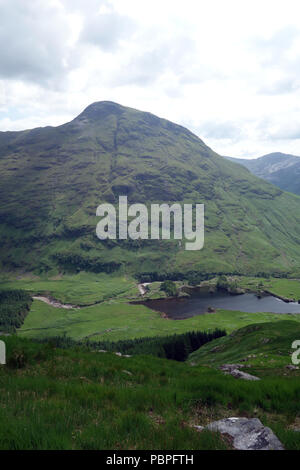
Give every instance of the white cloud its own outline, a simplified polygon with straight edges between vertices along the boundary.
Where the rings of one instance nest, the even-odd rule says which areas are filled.
[[[245,157],[257,156],[273,151],[300,154],[299,124],[300,114],[299,100],[300,92],[300,30],[299,26],[300,6],[298,0],[243,0],[212,0],[208,2],[203,0],[153,0],[149,2],[138,0],[33,0],[0,0],[0,130],[14,130],[42,125],[57,125],[73,118],[86,106],[94,101],[109,100],[151,112],[186,126],[203,138],[208,145],[221,154]]]
[[[15,79],[43,84],[48,86],[52,83],[58,85],[68,71],[68,60],[70,49],[68,41],[71,30],[68,17],[60,6],[53,3],[40,0],[32,0],[26,3],[18,0],[0,0],[0,11],[1,24],[0,33],[0,77],[4,79]]]
[[[133,35],[135,27],[134,21],[129,17],[119,14],[113,10],[111,11],[101,11],[94,16],[88,16],[85,21],[80,37],[80,39],[104,50],[111,51],[116,50],[119,44],[122,39],[129,39]]]

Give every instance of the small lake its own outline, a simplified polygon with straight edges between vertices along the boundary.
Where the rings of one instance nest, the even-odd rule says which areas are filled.
[[[290,313],[300,313],[300,304],[293,302],[288,303],[270,295],[266,295],[261,298],[252,293],[248,293],[239,295],[231,295],[225,291],[219,291],[212,293],[198,291],[193,293],[189,298],[149,300],[141,303],[154,310],[167,314],[168,317],[174,319],[183,319],[206,313],[209,307],[216,309],[235,310],[250,313],[266,312],[279,314]]]

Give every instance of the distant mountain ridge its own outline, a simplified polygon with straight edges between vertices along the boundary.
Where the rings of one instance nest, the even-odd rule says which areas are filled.
[[[283,190],[291,192],[300,195],[300,157],[288,154],[278,152],[265,155],[259,158],[250,160],[237,158],[227,157],[226,158],[233,162],[238,163],[244,166],[257,176],[270,182]]]
[[[77,117],[70,122],[57,127],[47,127],[17,132],[0,132],[0,261],[2,270],[45,272],[73,272],[84,271],[131,274],[154,273],[153,277],[169,273],[197,272],[202,273],[252,273],[293,271],[300,266],[300,198],[284,192],[275,186],[256,177],[241,165],[237,165],[216,154],[198,137],[183,127],[149,113],[122,106],[116,103],[105,101],[91,104]],[[205,240],[203,250],[189,252],[176,240],[99,240],[96,236],[96,226],[99,221],[95,210],[103,201],[117,205],[119,195],[127,195],[129,203],[205,203]]]

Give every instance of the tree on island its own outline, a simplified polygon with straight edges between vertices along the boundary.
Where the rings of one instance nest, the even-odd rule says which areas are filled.
[[[176,296],[177,294],[177,289],[175,281],[167,280],[163,282],[162,281],[160,288],[160,290],[165,292],[169,297],[172,296]]]

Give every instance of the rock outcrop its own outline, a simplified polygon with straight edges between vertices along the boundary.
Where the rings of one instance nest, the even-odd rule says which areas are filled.
[[[227,374],[229,374],[236,378],[241,379],[247,380],[254,381],[260,380],[260,378],[255,376],[239,370],[241,368],[245,367],[245,365],[243,364],[223,364],[220,368],[221,370]]]
[[[195,426],[199,431],[206,430],[214,431],[229,435],[233,440],[233,447],[238,450],[285,450],[282,444],[270,428],[264,426],[259,419],[255,418],[247,419],[249,418],[242,418],[232,417],[213,422],[205,427],[199,426]]]

